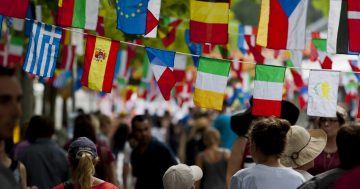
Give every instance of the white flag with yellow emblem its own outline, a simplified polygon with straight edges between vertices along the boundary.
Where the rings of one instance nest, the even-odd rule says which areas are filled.
[[[336,117],[336,112],[337,100],[339,81],[339,72],[335,71],[331,71],[311,70],[310,72],[308,89],[309,93],[308,106],[307,114],[310,116],[329,117]]]

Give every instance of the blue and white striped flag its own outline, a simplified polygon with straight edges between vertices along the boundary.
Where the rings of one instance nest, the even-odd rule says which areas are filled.
[[[62,37],[62,28],[55,26],[46,24],[39,22],[33,22],[29,45],[28,46],[28,50],[23,68],[27,72],[43,77],[53,77],[57,59],[61,37]]]

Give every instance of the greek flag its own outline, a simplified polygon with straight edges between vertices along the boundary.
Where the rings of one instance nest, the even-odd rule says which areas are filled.
[[[23,68],[27,72],[43,77],[53,77],[57,59],[61,37],[62,37],[62,28],[38,22],[33,22],[29,45],[28,46],[28,50]]]

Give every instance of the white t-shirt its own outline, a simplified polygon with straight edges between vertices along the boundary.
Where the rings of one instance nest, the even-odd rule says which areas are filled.
[[[243,169],[237,172],[236,174],[232,176],[230,185],[230,189],[295,189],[299,186],[305,181],[303,176],[299,173],[295,171],[291,168],[283,167],[272,167],[260,164],[256,164],[256,165],[250,168]]]

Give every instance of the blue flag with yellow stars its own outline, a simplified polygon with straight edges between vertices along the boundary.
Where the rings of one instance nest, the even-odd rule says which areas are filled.
[[[146,22],[147,12],[148,0],[116,0],[117,18],[117,29],[121,30],[123,33],[130,34],[134,34],[141,35],[145,34],[146,28]]]

